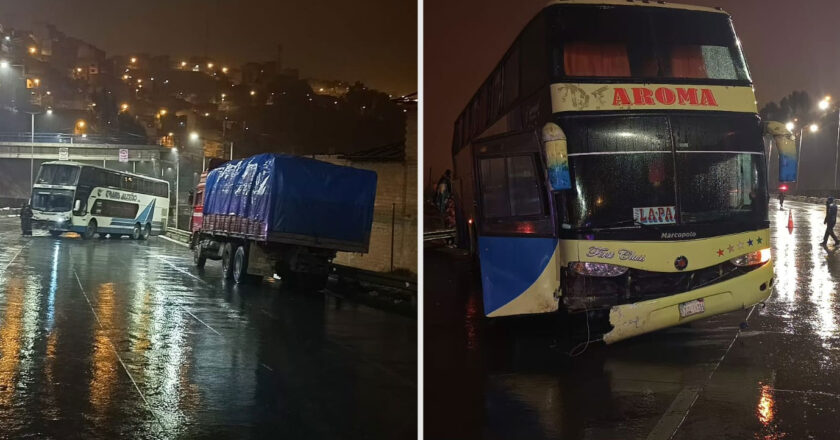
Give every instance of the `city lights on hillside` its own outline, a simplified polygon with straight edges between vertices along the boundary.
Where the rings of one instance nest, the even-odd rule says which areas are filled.
[[[228,74],[228,67],[222,67],[221,71],[226,74],[227,72]]]
[[[137,62],[137,58],[135,57],[131,57],[130,60],[131,63],[134,64]]]
[[[251,90],[250,93],[251,96],[255,96],[256,95],[256,91],[255,90]]]
[[[211,62],[209,62],[208,61],[207,66],[208,69],[212,69],[214,66],[215,65]]]
[[[181,61],[180,65],[181,67],[185,67],[187,66],[187,62],[185,61]]]
[[[86,122],[83,120],[79,120],[78,122],[77,120],[76,126],[80,129],[84,129],[86,126]]]
[[[164,109],[160,109],[158,113],[159,113],[160,116],[165,116],[167,113],[167,109],[163,108]]]
[[[120,107],[121,111],[125,112],[126,111],[129,109],[129,105],[126,103],[122,103]]]
[[[122,77],[123,80],[127,80],[131,77],[127,74],[124,74]]]
[[[37,48],[34,46],[30,46],[28,50],[29,54],[31,54],[33,55],[37,53]]]
[[[199,139],[199,133],[194,131],[189,134],[189,139],[193,141],[195,141]]]

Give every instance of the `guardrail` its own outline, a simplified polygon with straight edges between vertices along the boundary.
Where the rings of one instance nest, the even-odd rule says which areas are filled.
[[[456,239],[456,229],[446,229],[444,230],[424,232],[424,241],[443,240]]]
[[[56,143],[79,144],[110,144],[133,145],[149,145],[148,139],[142,136],[126,135],[86,134],[50,133],[41,133],[37,132],[33,135],[29,132],[0,132],[0,142],[21,143]]]
[[[185,243],[189,243],[192,235],[190,231],[182,230],[174,228],[167,228],[165,235],[175,240]]]

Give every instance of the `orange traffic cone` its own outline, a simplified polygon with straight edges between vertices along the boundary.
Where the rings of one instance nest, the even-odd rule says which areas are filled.
[[[792,210],[789,210],[789,215],[788,224],[787,226],[788,230],[792,232],[793,228],[794,230],[794,225],[792,217]]]

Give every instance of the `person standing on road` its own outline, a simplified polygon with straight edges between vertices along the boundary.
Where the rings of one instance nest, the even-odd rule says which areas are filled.
[[[781,211],[783,209],[783,205],[785,198],[785,194],[783,191],[779,193],[779,197],[780,209]]]
[[[832,196],[827,199],[827,205],[826,216],[824,223],[826,226],[826,231],[822,242],[822,246],[827,246],[827,242],[829,235],[833,238],[835,246],[840,242],[834,231],[834,227],[836,223],[837,213],[838,208]]]
[[[20,216],[22,235],[25,236],[32,236],[32,220],[33,215],[32,210],[28,202],[25,202],[20,211]]]
[[[436,200],[438,209],[441,213],[445,214],[446,210],[446,206],[451,194],[451,170],[447,169],[444,174],[439,180],[437,184],[436,191]]]

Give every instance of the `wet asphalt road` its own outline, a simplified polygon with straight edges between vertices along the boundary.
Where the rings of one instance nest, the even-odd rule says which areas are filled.
[[[571,359],[566,352],[584,335],[571,331],[567,320],[552,318],[488,322],[482,318],[469,263],[449,252],[426,251],[424,382],[425,386],[425,434],[428,439],[768,439],[840,439],[840,248],[822,249],[824,206],[790,202],[795,226],[792,234],[787,231],[787,212],[770,211],[777,284],[765,308],[756,307],[752,312],[735,312],[607,346],[600,343],[590,345],[582,355]],[[740,332],[739,324],[747,320],[748,328]]]
[[[352,303],[335,294],[286,290],[279,281],[265,280],[261,286],[240,287],[223,284],[219,262],[208,261],[204,274],[194,270],[189,249],[157,237],[147,242],[107,240],[84,241],[76,237],[20,237],[17,219],[0,218],[0,438],[216,438],[393,439],[416,438],[416,320]]]

